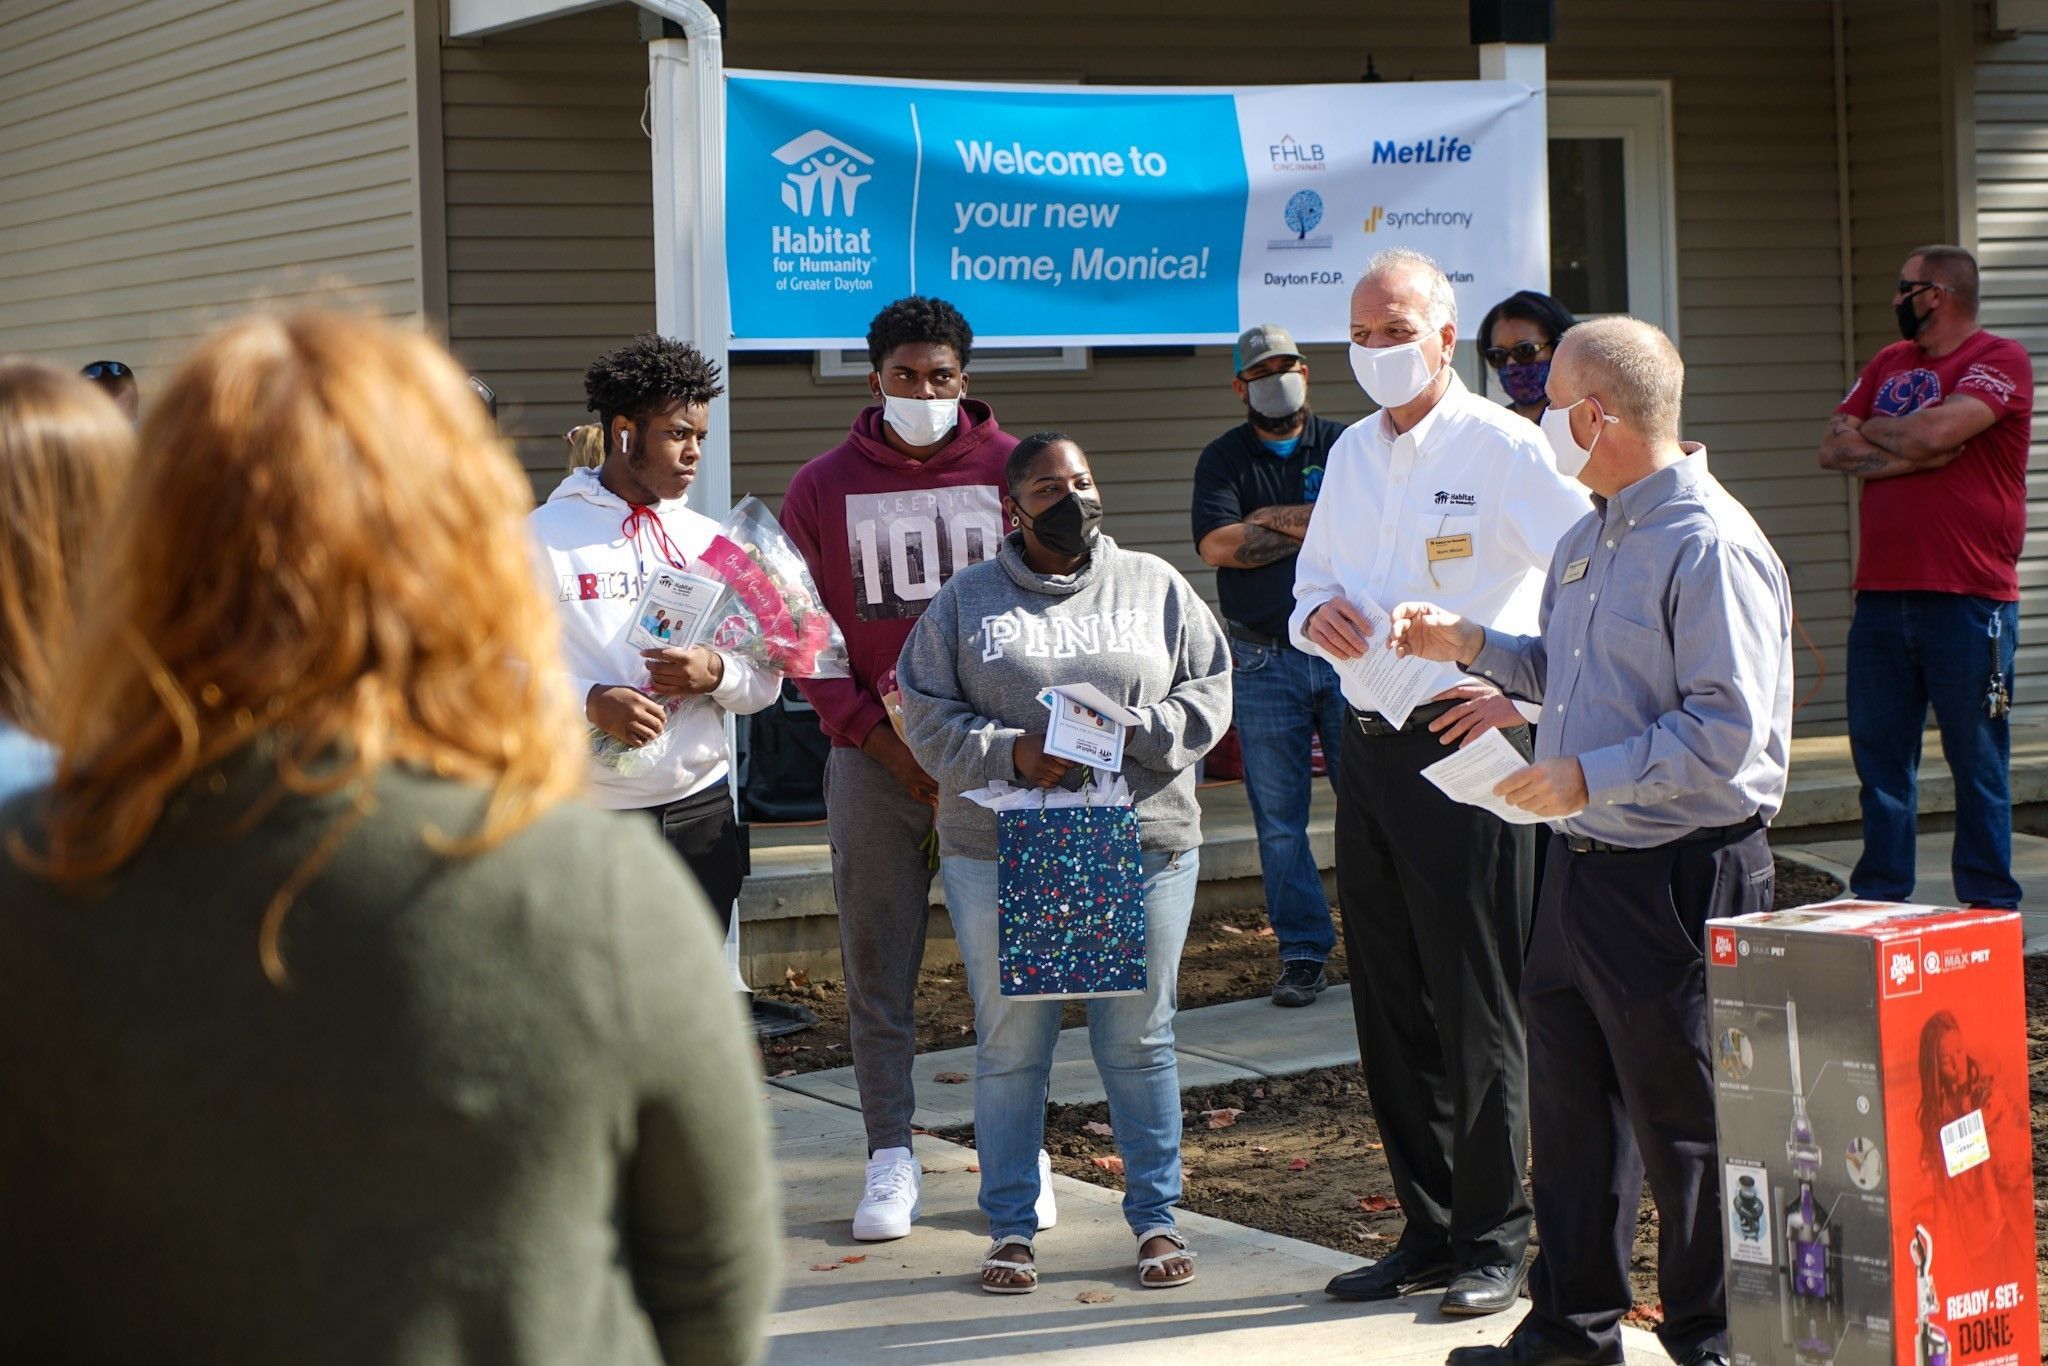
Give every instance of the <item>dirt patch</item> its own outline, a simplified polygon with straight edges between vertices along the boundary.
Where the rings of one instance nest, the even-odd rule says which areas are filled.
[[[1198,913],[1193,919],[1180,965],[1179,1006],[1183,1010],[1268,995],[1278,972],[1277,950],[1262,905],[1226,911]],[[765,1069],[770,1076],[830,1069],[851,1063],[843,981],[811,978],[792,970],[783,985],[759,989],[757,996],[800,1004],[820,1017],[817,1027],[773,1041],[763,1047]],[[961,964],[951,960],[921,972],[917,995],[917,1051],[921,1053],[971,1045],[974,1041],[972,1005]],[[1777,907],[1795,906],[1840,895],[1841,884],[1829,876],[1780,860],[1777,864]],[[1333,984],[1348,981],[1339,911],[1338,943],[1325,971]],[[1085,1023],[1084,1008],[1074,1004],[1064,1011],[1063,1028]]]
[[[1193,918],[1179,968],[1179,1002],[1181,1010],[1268,995],[1279,971],[1277,948],[1261,906],[1198,914]],[[819,1026],[763,1045],[768,1074],[802,1073],[847,1065],[850,1061],[843,981],[801,979],[796,973],[782,986],[758,990],[757,996],[799,1003],[821,1017]],[[922,972],[917,993],[917,1052],[973,1045],[973,1009],[962,967],[956,960]],[[1339,944],[1325,971],[1334,984],[1348,980],[1339,920]],[[1076,1003],[1065,1008],[1063,1027],[1085,1024],[1085,1008]]]

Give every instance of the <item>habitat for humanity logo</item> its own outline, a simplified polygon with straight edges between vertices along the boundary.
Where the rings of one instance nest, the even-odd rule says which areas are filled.
[[[1278,142],[1269,146],[1269,156],[1272,170],[1284,172],[1312,172],[1325,170],[1324,150],[1321,144],[1300,142],[1292,134],[1284,135]]]
[[[779,162],[792,168],[780,188],[781,201],[789,210],[810,218],[816,208],[827,219],[841,212],[851,215],[855,210],[859,188],[873,178],[871,174],[860,174],[861,167],[873,166],[873,157],[816,128],[790,141],[771,153]]]
[[[1317,191],[1304,189],[1296,192],[1286,200],[1281,216],[1285,226],[1295,235],[1291,238],[1269,239],[1269,249],[1281,250],[1300,249],[1328,249],[1333,243],[1328,234],[1313,237],[1309,234],[1323,222],[1325,202]]]
[[[782,223],[768,225],[776,291],[870,293],[877,262],[869,229],[814,222],[800,226]],[[855,213],[860,189],[874,177],[862,168],[874,166],[874,157],[819,129],[812,129],[777,148],[771,155],[788,170],[778,190],[784,208],[804,219],[850,217]]]

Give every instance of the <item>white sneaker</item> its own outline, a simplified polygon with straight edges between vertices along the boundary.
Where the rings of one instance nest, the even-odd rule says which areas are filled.
[[[1037,1230],[1041,1232],[1053,1228],[1057,1222],[1057,1212],[1052,1181],[1052,1170],[1048,1151],[1041,1149],[1038,1156],[1039,1191],[1035,1204]]]
[[[909,1148],[895,1147],[876,1151],[867,1165],[865,1191],[852,1219],[852,1235],[857,1241],[882,1241],[906,1237],[920,1212],[920,1165]]]

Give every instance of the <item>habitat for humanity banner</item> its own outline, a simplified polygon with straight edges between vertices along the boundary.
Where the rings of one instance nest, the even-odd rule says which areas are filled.
[[[959,84],[736,71],[727,74],[726,245],[734,346],[795,350],[862,344],[870,318],[889,301],[913,292],[947,298],[961,308],[983,343],[1029,345],[1228,342],[1253,322],[1280,322],[1302,341],[1346,340],[1349,292],[1365,259],[1397,244],[1428,252],[1450,273],[1467,325],[1509,292],[1549,285],[1545,158],[1534,90],[1508,81],[1200,89]]]

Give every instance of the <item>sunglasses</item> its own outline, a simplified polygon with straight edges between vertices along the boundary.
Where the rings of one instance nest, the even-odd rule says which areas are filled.
[[[1910,297],[1916,296],[1920,292],[1927,289],[1944,289],[1949,288],[1940,282],[1929,280],[1912,280],[1901,278],[1896,283],[1896,293]]]
[[[1517,364],[1529,364],[1554,346],[1552,342],[1525,341],[1508,348],[1494,347],[1483,348],[1480,353],[1487,364],[1497,369],[1511,360]]]
[[[84,377],[91,379],[111,378],[118,379],[133,377],[133,371],[121,362],[109,360],[91,362],[80,371]]]

